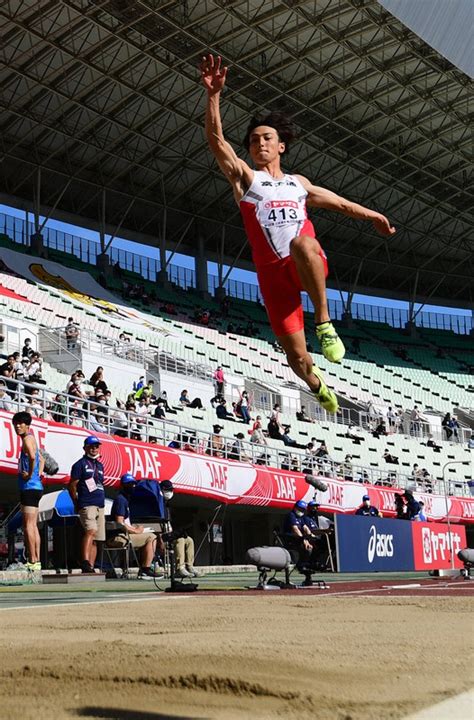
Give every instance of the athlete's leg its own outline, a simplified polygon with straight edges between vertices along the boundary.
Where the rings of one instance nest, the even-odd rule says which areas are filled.
[[[290,335],[277,336],[277,340],[285,352],[289,365],[295,374],[307,384],[311,391],[315,392],[319,390],[320,384],[320,380],[314,375],[313,370],[314,363],[311,356],[306,348],[306,341],[304,329]]]
[[[326,386],[321,373],[314,364],[311,356],[306,349],[306,341],[304,329],[288,335],[281,335],[277,336],[278,341],[285,351],[289,365],[296,375],[306,382],[309,388],[314,394],[316,399],[327,412],[336,413],[338,409],[338,402],[335,393]]]
[[[294,238],[290,246],[290,253],[295,263],[300,280],[303,287],[309,295],[314,305],[316,323],[319,324],[330,320],[327,303],[326,286],[326,266],[321,255],[321,248],[318,241],[314,238],[306,235],[302,235]]]
[[[39,533],[37,527],[38,508],[27,506],[22,506],[22,520],[27,558],[30,563],[35,563],[39,561],[39,552],[40,546]]]
[[[313,303],[315,310],[316,333],[324,356],[331,362],[340,362],[345,354],[345,349],[330,320],[327,301],[326,288],[327,265],[324,254],[319,243],[315,238],[308,235],[301,235],[294,238],[290,246],[290,252],[295,265],[297,274],[302,286],[309,295]]]

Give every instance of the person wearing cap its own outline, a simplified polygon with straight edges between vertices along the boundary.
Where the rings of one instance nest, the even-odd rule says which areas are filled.
[[[304,516],[304,533],[311,536],[316,537],[317,533],[319,529],[319,523],[318,519],[319,515],[318,510],[321,505],[314,500],[310,500],[307,504],[306,512]]]
[[[211,455],[222,458],[224,455],[225,445],[223,437],[220,435],[220,431],[224,428],[216,423],[213,427],[213,432],[211,436]]]
[[[361,516],[382,517],[382,514],[375,506],[371,505],[370,496],[365,494],[362,499],[362,503],[359,508],[355,512],[355,514]]]
[[[96,543],[105,541],[105,519],[104,515],[105,495],[103,483],[104,479],[104,465],[99,461],[101,441],[95,436],[87,436],[84,442],[84,456],[73,464],[70,473],[70,480],[68,488],[70,496],[78,513],[84,532],[81,544],[81,568],[83,573],[93,573],[97,550]]]
[[[233,444],[231,450],[229,454],[229,459],[238,460],[245,462],[249,462],[250,460],[249,456],[245,452],[243,445],[243,441],[245,440],[245,436],[241,431],[234,436],[236,439]]]
[[[288,538],[296,539],[305,545],[306,549],[310,550],[311,546],[309,542],[304,539],[305,516],[307,509],[307,503],[302,500],[298,500],[294,505],[293,509],[286,516],[283,527],[283,534]]]
[[[113,503],[110,514],[113,521],[123,526],[124,529],[107,542],[107,547],[125,547],[129,542],[138,553],[140,560],[140,568],[138,577],[142,579],[155,578],[162,578],[163,574],[157,574],[151,567],[155,555],[157,536],[154,532],[145,532],[144,527],[130,524],[130,518],[129,499],[137,483],[135,477],[130,473],[126,473],[121,477],[120,490]],[[160,551],[164,552],[161,542]]]

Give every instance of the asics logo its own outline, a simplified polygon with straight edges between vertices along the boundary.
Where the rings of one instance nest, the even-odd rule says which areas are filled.
[[[393,557],[394,553],[393,540],[393,534],[377,533],[375,525],[372,525],[369,531],[369,539],[367,552],[369,564],[373,562],[375,557]]]

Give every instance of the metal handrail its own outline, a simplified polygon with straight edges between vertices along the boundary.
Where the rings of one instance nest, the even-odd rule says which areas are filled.
[[[330,458],[315,458],[300,449],[283,445],[279,448],[257,444],[244,440],[237,449],[235,438],[222,435],[222,447],[215,448],[214,433],[189,427],[185,424],[148,416],[144,418],[135,412],[117,408],[110,408],[90,398],[80,399],[66,393],[59,393],[32,382],[8,379],[10,385],[7,411],[26,410],[36,417],[69,425],[82,427],[92,432],[101,432],[149,443],[173,446],[186,451],[220,457],[230,460],[247,461],[255,465],[263,464],[279,469],[293,470],[299,472],[315,470],[326,477],[356,481],[388,487],[416,488],[416,480],[405,473],[401,473],[392,466],[384,471],[361,465],[352,465],[350,469],[347,463],[334,461]],[[462,481],[454,484],[457,494],[469,495],[468,485]],[[430,479],[430,487],[421,489],[438,491],[439,480]],[[105,418],[101,425],[97,420],[97,416]],[[31,395],[38,389],[38,396]]]

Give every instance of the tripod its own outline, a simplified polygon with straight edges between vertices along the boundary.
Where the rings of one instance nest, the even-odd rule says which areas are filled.
[[[164,590],[167,592],[195,592],[198,588],[198,584],[191,582],[187,582],[185,583],[181,580],[176,579],[175,574],[175,556],[174,543],[175,537],[164,537],[167,536],[173,536],[175,533],[166,533],[162,535],[166,543],[170,566],[170,586]]]

